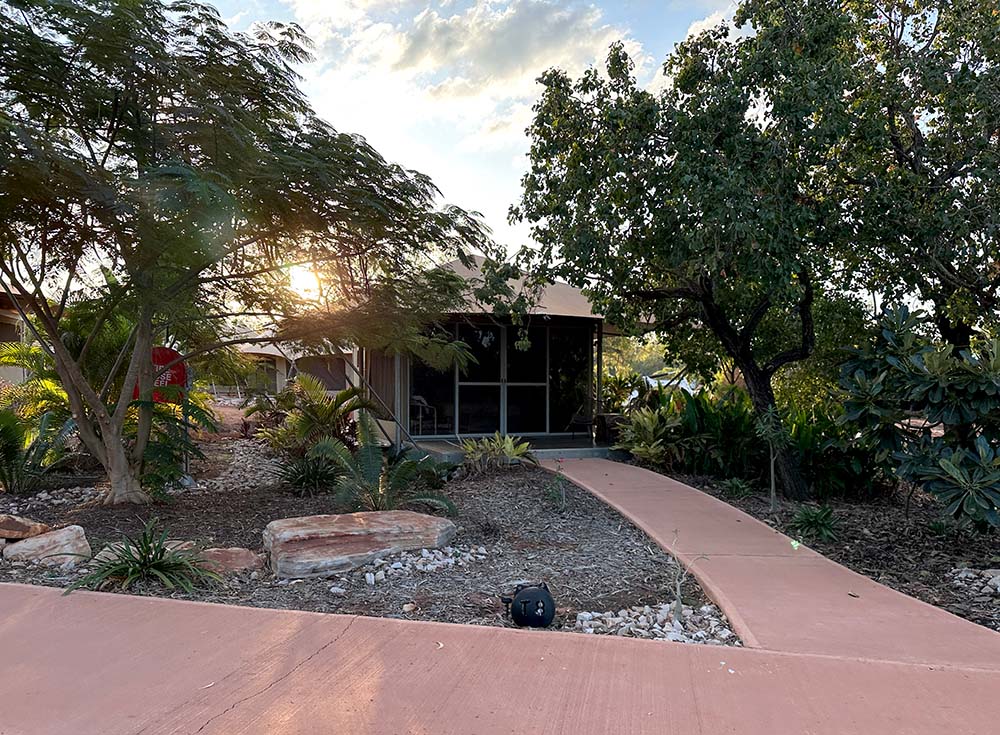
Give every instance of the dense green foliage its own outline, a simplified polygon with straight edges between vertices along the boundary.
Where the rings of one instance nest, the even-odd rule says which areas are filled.
[[[681,41],[666,61],[660,93],[638,84],[622,46],[613,48],[604,74],[592,69],[576,80],[556,69],[541,76],[544,89],[531,126],[531,166],[511,217],[529,222],[540,248],[524,250],[522,261],[542,282],[557,276],[589,290],[599,309],[617,324],[637,332],[653,329],[668,355],[705,381],[730,363],[729,381],[746,386],[758,417],[777,416],[776,436],[793,435],[791,442],[771,442],[785,495],[797,498],[861,478],[862,494],[883,485],[888,470],[852,440],[857,431],[833,427],[845,392],[835,381],[843,347],[858,347],[878,306],[916,298],[933,310],[931,324],[946,342],[965,348],[997,324],[1000,288],[1000,17],[995,0],[957,0],[945,4],[910,0],[822,0],[806,3],[746,0],[737,9],[734,28],[724,23]],[[950,458],[937,456],[932,463],[904,470],[905,477],[937,476],[934,487],[950,483],[967,488],[949,504],[983,508],[983,477],[963,474]],[[853,476],[824,479],[814,470],[832,455],[847,455]],[[969,434],[954,461],[968,464],[988,462]],[[646,453],[663,454],[645,414]],[[854,296],[868,293],[874,305],[869,313]],[[712,455],[700,450],[695,465]]]
[[[274,449],[294,457],[303,457],[311,447],[324,438],[334,438],[346,444],[353,444],[355,432],[353,414],[359,410],[374,411],[377,407],[361,388],[352,387],[330,394],[320,380],[308,374],[300,374],[274,397],[260,397],[246,411],[247,417],[263,413],[269,425],[261,428],[257,433]]]
[[[847,236],[841,211],[825,189],[824,170],[834,162],[826,143],[842,124],[839,88],[842,59],[837,49],[816,41],[818,36],[837,33],[837,14],[829,13],[787,30],[810,49],[808,54],[775,56],[774,49],[753,36],[730,39],[724,27],[708,30],[679,44],[665,64],[664,89],[658,96],[638,86],[631,62],[621,45],[611,49],[605,76],[592,69],[575,81],[556,69],[542,76],[544,90],[530,128],[532,168],[524,178],[522,200],[512,214],[530,223],[539,247],[524,250],[523,259],[539,278],[561,277],[589,290],[599,310],[625,329],[650,324],[673,357],[704,376],[715,370],[722,354],[735,361],[758,413],[775,406],[772,378],[779,369],[808,358],[816,342],[813,303],[828,290],[830,262],[826,254]],[[786,494],[800,498],[808,493],[793,453],[779,450],[778,465]],[[767,109],[767,125],[760,123],[759,100],[781,100]],[[802,76],[813,76],[813,85],[796,84]]]
[[[357,447],[353,452],[340,440],[328,437],[317,442],[309,451],[307,456],[330,461],[341,473],[334,488],[340,506],[359,511],[375,511],[394,510],[413,506],[434,508],[453,515],[456,511],[454,504],[446,497],[434,489],[438,471],[433,460],[428,457],[418,459],[389,457],[374,435],[373,420],[363,412],[357,424]]]
[[[737,478],[757,482],[769,477],[768,441],[759,432],[760,423],[745,390],[731,386],[713,390],[703,390],[693,394],[680,390],[669,392],[659,407],[632,409],[620,431],[618,447],[629,451],[636,459],[669,471],[726,478]],[[875,457],[855,435],[857,431],[839,420],[842,410],[835,408],[833,413],[803,412],[785,414],[781,424],[790,444],[800,456],[803,475],[815,495],[866,498],[883,493],[891,487]]]
[[[963,350],[927,338],[930,316],[903,308],[887,312],[876,335],[844,365],[843,386],[848,395],[845,421],[860,432],[859,443],[870,445],[879,460],[892,466],[896,474],[938,496],[946,506],[946,513],[960,520],[1000,526],[1000,402],[1000,340],[988,340]]]
[[[0,486],[4,491],[14,494],[27,494],[38,490],[46,473],[58,467],[64,455],[65,443],[73,428],[72,421],[60,421],[53,413],[45,413],[38,418],[33,431],[29,431],[28,424],[17,414],[11,411],[0,409]]]

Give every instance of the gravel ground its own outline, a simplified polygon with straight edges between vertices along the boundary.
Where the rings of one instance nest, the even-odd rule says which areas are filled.
[[[452,547],[390,556],[341,576],[322,580],[277,580],[267,571],[231,575],[222,583],[188,596],[153,586],[130,590],[134,593],[243,605],[511,627],[500,596],[512,594],[517,584],[545,581],[557,604],[554,629],[709,644],[741,645],[722,614],[668,554],[612,509],[571,483],[539,470],[516,467],[492,475],[451,480],[444,491],[459,507],[458,533]],[[275,478],[275,464],[255,441],[229,438],[204,444],[208,459],[194,469],[199,487],[176,494],[169,502],[148,507],[104,507],[86,502],[87,492],[63,495],[64,490],[51,490],[46,498],[0,500],[0,513],[13,507],[26,516],[54,525],[77,524],[83,526],[95,551],[123,533],[137,533],[148,518],[157,517],[174,538],[195,540],[201,546],[242,546],[260,550],[262,529],[272,519],[337,511],[328,495],[305,499],[288,493]],[[0,580],[65,586],[82,572],[6,563],[0,564]],[[678,585],[682,604],[675,604]]]
[[[892,497],[869,503],[829,500],[836,520],[836,539],[829,541],[813,538],[801,539],[811,547],[828,557],[887,586],[994,630],[1000,630],[1000,579],[995,586],[992,581],[1000,572],[1000,533],[975,533],[950,526],[940,528],[940,505],[930,496],[916,491],[907,512],[905,497]],[[711,493],[794,538],[800,537],[790,525],[800,504],[780,499],[777,514],[770,514],[769,500],[763,489],[749,497],[736,499],[724,495],[714,479],[706,477],[676,476],[680,480]]]

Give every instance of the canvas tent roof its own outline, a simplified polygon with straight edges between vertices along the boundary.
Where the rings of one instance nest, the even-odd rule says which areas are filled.
[[[547,286],[541,294],[538,302],[531,312],[533,314],[603,320],[603,316],[594,312],[591,303],[581,289],[562,282],[556,282]],[[486,259],[479,256],[471,256],[475,266],[471,269],[458,260],[446,263],[442,267],[452,271],[467,280],[473,280],[481,277],[482,273],[481,269]],[[471,314],[492,313],[492,309],[486,305],[476,302],[470,303],[466,312]],[[522,286],[522,280],[516,279],[510,283],[516,293]]]

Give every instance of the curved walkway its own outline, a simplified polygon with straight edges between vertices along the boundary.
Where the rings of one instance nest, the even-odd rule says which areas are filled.
[[[574,459],[562,461],[563,475],[619,510],[689,568],[724,612],[747,646],[785,652],[1000,671],[1000,634],[989,630],[879,584],[832,561],[805,546],[794,547],[791,540],[765,524],[723,502],[678,481],[638,467],[602,459]],[[557,469],[556,462],[544,462],[547,469]]]

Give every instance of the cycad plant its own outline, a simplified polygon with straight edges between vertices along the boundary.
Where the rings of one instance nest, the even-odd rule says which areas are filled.
[[[60,421],[54,413],[46,413],[41,416],[36,427],[32,430],[21,417],[10,411],[0,409],[0,484],[6,492],[13,494],[28,494],[38,489],[45,474],[57,466],[62,458],[65,441],[74,428],[73,421]]]
[[[429,459],[405,459],[389,462],[383,447],[375,439],[372,418],[366,413],[361,413],[357,422],[357,448],[352,452],[341,440],[331,437],[324,437],[309,450],[307,457],[329,461],[341,471],[335,487],[339,503],[354,510],[367,511],[393,510],[414,506],[432,507],[453,514],[457,511],[454,504],[443,495],[430,489],[422,479]]]
[[[67,420],[71,418],[71,412],[66,394],[58,380],[51,358],[37,345],[18,342],[0,342],[0,366],[21,368],[27,374],[27,379],[18,384],[5,386],[0,394],[0,407],[14,411],[23,419],[29,421],[40,419],[43,414],[53,414],[55,420]]]
[[[325,438],[337,439],[346,445],[353,444],[352,429],[354,412],[375,410],[375,403],[365,396],[362,388],[350,387],[331,395],[320,380],[308,374],[300,374],[292,383],[275,397],[275,408],[286,413],[284,421],[276,428],[264,428],[258,433],[274,448],[295,456],[302,456],[315,444]],[[256,409],[252,408],[247,415],[252,415]]]

